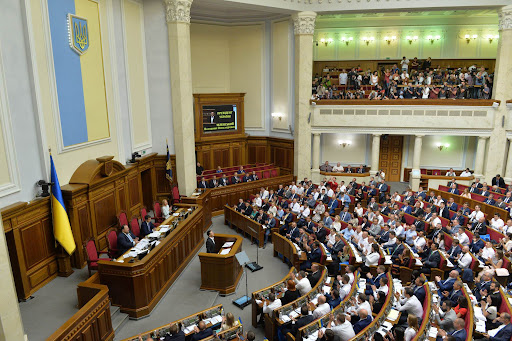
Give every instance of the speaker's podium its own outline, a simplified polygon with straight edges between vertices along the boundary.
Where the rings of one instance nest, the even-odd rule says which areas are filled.
[[[199,257],[201,265],[201,285],[200,289],[217,291],[222,295],[227,295],[235,292],[238,283],[243,273],[243,269],[236,259],[235,255],[242,250],[242,237],[234,235],[215,234],[214,238],[216,247],[215,253],[200,253]]]

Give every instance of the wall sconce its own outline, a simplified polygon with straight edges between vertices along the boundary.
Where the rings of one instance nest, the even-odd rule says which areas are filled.
[[[472,35],[472,36],[468,34],[466,34],[464,38],[465,38],[466,41],[469,45],[469,43],[472,39],[474,40],[479,36],[476,34]]]
[[[346,141],[340,140],[339,139],[338,144],[344,148],[347,146],[351,145],[352,142],[349,140]]]
[[[413,41],[417,41],[418,40],[418,36],[406,36],[406,40],[410,43],[408,44],[412,44]]]
[[[495,39],[499,39],[499,35],[487,35],[487,37],[486,37],[489,41],[489,43],[493,43],[491,42]]]
[[[435,41],[440,40],[440,35],[436,35],[436,36],[429,35],[428,37],[427,35],[427,40],[429,40],[432,45]]]
[[[273,113],[270,115],[274,118],[280,119],[278,120],[281,121],[283,116],[285,116],[281,113]]]
[[[369,43],[374,41],[376,39],[373,37],[362,37],[362,41],[366,43],[366,45],[369,45]]]
[[[353,42],[353,37],[342,37],[341,40],[341,42],[346,44],[348,47],[348,45],[352,40]]]
[[[439,143],[436,143],[437,148],[441,151],[444,149],[449,147],[451,145],[448,143],[443,143],[437,142]]]
[[[387,43],[389,46],[391,42],[396,40],[396,36],[390,36],[392,37],[385,36],[384,39]]]
[[[321,38],[320,41],[321,43],[325,44],[325,46],[329,45],[330,44],[334,41],[333,38],[327,38],[329,39]]]

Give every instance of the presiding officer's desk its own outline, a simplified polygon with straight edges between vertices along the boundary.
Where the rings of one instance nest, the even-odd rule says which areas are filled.
[[[139,257],[126,257],[130,250],[115,261],[99,260],[98,265],[98,271],[100,279],[100,283],[108,286],[112,305],[120,306],[122,312],[129,314],[133,318],[138,318],[148,315],[156,305],[171,285],[203,245],[204,241],[203,225],[204,227],[203,207],[189,204],[177,204],[178,209],[175,213],[188,212],[188,217],[181,221],[182,218],[172,215],[161,224],[157,229],[169,224],[172,230],[164,237],[158,240],[161,242],[139,261]],[[176,219],[179,223],[175,227],[171,226]]]
[[[214,238],[216,247],[216,253],[200,253],[199,257],[201,265],[201,289],[206,290],[213,290],[217,291],[222,295],[230,294],[235,292],[238,283],[242,275],[242,267],[238,262],[235,255],[241,251],[243,238],[237,235],[215,234]],[[221,254],[224,243],[233,243],[230,247],[229,251],[225,254]]]

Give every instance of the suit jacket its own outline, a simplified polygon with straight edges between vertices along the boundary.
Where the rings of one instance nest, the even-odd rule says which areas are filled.
[[[298,330],[306,325],[310,324],[314,320],[313,315],[307,315],[301,317],[293,324],[291,328],[291,332],[293,336],[296,336]]]
[[[400,209],[403,211],[405,212],[403,213],[411,214],[412,210],[410,206],[404,206]]]
[[[455,182],[449,181],[447,184],[448,187],[451,187],[452,184],[455,184],[457,188],[458,186],[459,185]]]
[[[141,225],[141,229],[140,236],[141,239],[145,237],[146,235],[150,234],[155,227],[152,222],[149,222],[143,221]]]
[[[495,336],[490,338],[491,341],[508,341],[511,339],[512,335],[512,325],[510,322],[509,324],[500,330]]]
[[[207,253],[216,253],[215,248],[216,243],[210,238],[207,238],[206,245]]]
[[[237,206],[236,210],[239,212],[245,208],[245,204],[243,201],[242,203],[238,203]]]
[[[369,316],[367,316],[364,320],[360,320],[353,325],[354,332],[356,335],[362,330],[369,325],[372,321],[371,317]]]
[[[252,214],[253,210],[252,206],[250,205],[248,206],[247,206],[244,208],[245,210],[243,214],[247,216],[250,216]]]
[[[316,232],[317,239],[322,243],[324,243],[327,235],[327,230],[324,228],[322,228]]]
[[[335,210],[338,206],[338,201],[335,199],[331,199],[328,205],[329,213],[330,215],[334,214]]]
[[[367,283],[368,281],[370,285],[376,285],[374,286],[378,289],[380,286],[380,278],[382,278],[386,277],[386,273],[383,273],[376,276],[377,277],[367,279]]]
[[[194,334],[191,339],[191,341],[198,341],[208,337],[209,336],[213,335],[213,331],[211,328],[207,328],[204,330]]]
[[[380,196],[384,196],[386,191],[387,191],[388,187],[388,185],[384,183],[383,185],[382,183],[377,186],[377,187],[379,190],[379,192]]]
[[[455,189],[451,188],[450,188],[448,192],[453,194],[458,195],[461,193],[459,191],[456,187]]]
[[[483,186],[483,184],[479,182],[480,183],[473,182],[472,185],[475,184],[476,184],[477,189],[478,188],[482,188]]]
[[[492,180],[492,185],[494,186],[496,185],[501,188],[506,188],[506,185],[504,179],[500,177],[499,180],[495,177]]]
[[[295,238],[299,236],[299,229],[298,227],[292,228],[290,226],[290,230],[288,231],[288,234],[292,235],[290,237],[291,240],[295,240]]]
[[[197,184],[197,188],[208,188],[209,186],[207,181],[199,181]]]
[[[448,297],[448,299],[452,301],[453,305],[453,307],[456,307],[458,304],[458,296],[459,298],[462,294],[462,290],[456,290],[458,291],[453,290],[452,291]]]
[[[486,197],[487,197],[491,194],[490,193],[487,189],[487,191],[483,191],[479,194]]]
[[[441,257],[439,251],[438,252],[437,250],[432,252],[424,263],[424,266],[430,268],[438,268],[441,260]],[[420,302],[422,302],[421,299]]]
[[[241,183],[240,182],[240,181],[239,177],[235,176],[234,175],[231,179],[231,184]]]
[[[214,188],[219,186],[219,181],[217,180],[211,179],[209,183],[209,188]]]
[[[414,216],[418,217],[419,215],[423,215],[424,213],[423,209],[420,207],[415,207],[411,214]]]
[[[421,304],[424,304],[425,299],[426,295],[425,288],[422,286],[421,286],[413,289],[414,295],[417,297]]]
[[[307,255],[307,259],[312,263],[314,262],[319,263],[321,259],[321,253],[320,248],[316,248],[318,249],[314,249],[309,253]],[[316,282],[311,284],[312,288]],[[308,278],[309,280],[309,275]],[[309,281],[311,282],[311,280]]]
[[[242,182],[248,182],[252,181],[251,177],[246,175],[244,175],[242,179]]]
[[[381,210],[381,214],[386,215],[388,215],[390,211],[390,210],[389,206],[385,206],[387,207],[382,207]]]
[[[313,287],[317,284],[321,277],[321,272],[319,269],[317,272],[309,274],[307,277],[311,285],[311,287]],[[318,249],[317,249],[318,251],[320,250]]]
[[[470,193],[480,194],[481,191],[480,190],[478,187],[472,188],[474,187],[470,187],[469,190]]]
[[[495,205],[495,200],[493,199],[487,199],[483,202],[486,204],[491,205]]]
[[[436,283],[439,288],[439,294],[441,295],[442,292],[445,291],[451,292],[453,289],[453,284],[455,283],[456,279],[454,278],[449,278],[445,280],[442,280]]]
[[[164,341],[185,341],[185,336],[184,332],[180,330],[177,334],[174,335],[166,334],[164,338]]]
[[[226,178],[221,178],[219,181],[219,185],[222,186],[227,186],[229,184],[229,180]]]
[[[452,244],[452,246],[447,252],[448,256],[450,256],[451,258],[455,258],[461,253],[461,249],[459,245],[455,246],[455,248]],[[452,253],[453,251],[453,255]],[[451,256],[450,255],[451,253]]]
[[[449,219],[449,210],[446,206],[444,209],[439,208],[439,213],[438,215],[446,219]]]
[[[126,235],[122,232],[121,231],[118,235],[117,240],[117,245],[119,252],[120,255],[124,254],[125,252],[133,247],[133,244]],[[135,240],[135,235],[131,232],[129,232],[133,240]]]
[[[416,230],[419,231],[424,231],[425,229],[425,222],[420,220],[416,220],[414,224],[416,226]]]
[[[485,223],[475,222],[472,227],[472,232],[476,232],[480,234],[480,235],[484,235],[487,234],[487,227]]]

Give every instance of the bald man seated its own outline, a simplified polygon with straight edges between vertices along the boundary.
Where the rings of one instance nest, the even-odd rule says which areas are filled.
[[[365,309],[361,309],[358,314],[359,316],[359,321],[356,322],[353,326],[354,333],[357,335],[357,334],[370,324],[372,320],[371,316],[367,316],[369,315],[367,310]]]
[[[164,338],[164,341],[185,341],[185,333],[179,328],[178,324],[170,324],[169,331],[170,332],[166,334]]]
[[[213,331],[211,328],[207,328],[205,323],[204,321],[200,321],[197,327],[195,327],[195,333],[190,340],[194,341],[198,341],[213,335]]]

